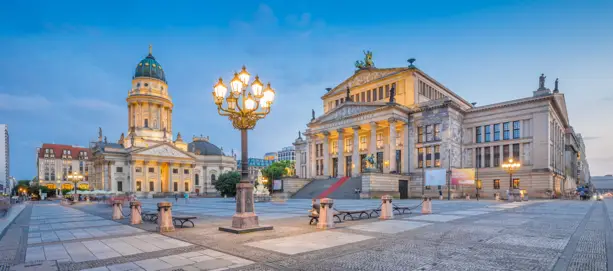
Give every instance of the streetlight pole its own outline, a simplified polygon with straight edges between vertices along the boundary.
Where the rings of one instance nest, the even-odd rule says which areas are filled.
[[[250,76],[244,65],[240,73],[235,73],[233,78],[230,82],[231,91],[228,94],[228,89],[224,84],[221,78],[214,86],[213,97],[219,113],[222,116],[227,116],[232,123],[234,128],[241,131],[241,178],[240,182],[236,187],[236,212],[233,217],[231,227],[220,227],[219,230],[234,233],[244,233],[265,230],[271,230],[273,226],[259,226],[258,216],[255,214],[253,192],[254,186],[249,182],[248,159],[248,131],[254,128],[258,120],[264,118],[270,111],[270,107],[274,101],[275,93],[268,82],[265,90],[257,75],[251,85],[251,93],[248,92],[249,80]]]
[[[519,169],[521,165],[522,164],[514,162],[512,158],[509,158],[508,162],[502,164],[501,167],[506,171],[509,173],[509,195],[508,200],[512,202],[514,197],[519,197],[518,193],[515,193],[513,187],[513,180],[512,175],[513,177],[513,172]]]

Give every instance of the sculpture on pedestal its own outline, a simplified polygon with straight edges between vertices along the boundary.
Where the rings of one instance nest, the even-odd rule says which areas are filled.
[[[257,202],[269,202],[271,199],[270,193],[268,189],[263,183],[261,175],[261,173],[259,173],[257,179],[257,184],[253,192],[254,194],[254,201]]]
[[[374,154],[370,154],[364,158],[366,162],[366,165],[365,172],[378,172],[378,168],[376,159]]]

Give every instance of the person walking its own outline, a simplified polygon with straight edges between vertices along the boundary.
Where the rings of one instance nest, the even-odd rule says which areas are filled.
[[[189,200],[189,193],[185,192],[184,195],[185,200],[185,204],[187,204]]]
[[[174,195],[176,204],[178,203],[178,194],[176,194]]]

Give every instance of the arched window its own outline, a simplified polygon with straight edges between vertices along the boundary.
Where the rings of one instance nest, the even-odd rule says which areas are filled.
[[[195,185],[198,186],[199,184],[199,175],[197,174],[196,173],[194,178],[195,182]]]
[[[215,183],[216,182],[216,178],[215,174],[212,174],[211,177],[211,183]]]

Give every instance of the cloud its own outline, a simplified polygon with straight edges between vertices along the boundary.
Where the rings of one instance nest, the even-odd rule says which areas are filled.
[[[52,104],[48,99],[42,96],[38,95],[29,95],[31,96],[24,95],[20,95],[22,96],[0,93],[0,110],[9,111],[36,111],[48,107]]]

